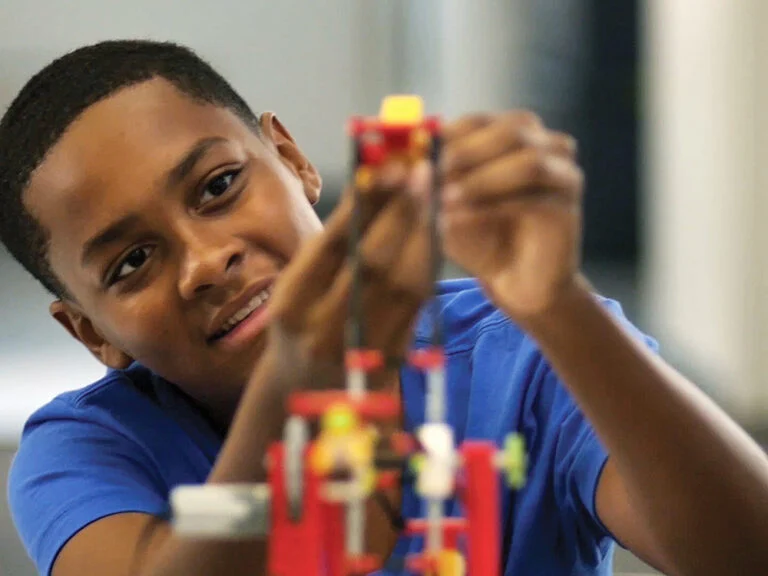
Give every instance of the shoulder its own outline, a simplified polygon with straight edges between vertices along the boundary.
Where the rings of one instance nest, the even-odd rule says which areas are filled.
[[[149,402],[135,385],[144,386],[146,376],[142,370],[132,369],[127,371],[110,372],[102,379],[81,389],[61,394],[35,412],[27,421],[7,479],[8,500],[14,523],[29,554],[34,560],[40,573],[47,574],[57,553],[68,539],[84,526],[104,516],[127,511],[162,514],[164,510],[163,496],[166,486],[150,453],[144,450],[130,423],[122,417],[129,413],[146,413],[141,404]]]
[[[149,376],[142,368],[134,367],[124,371],[110,371],[101,379],[83,388],[60,394],[34,412],[25,423],[9,477],[10,489],[23,485],[26,476],[44,471],[49,466],[88,457],[89,451],[96,445],[104,446],[107,438],[112,450],[117,443],[131,444],[131,433],[122,416],[136,409],[149,400],[141,391]]]
[[[487,297],[478,281],[472,278],[461,278],[441,281],[436,285],[435,298],[424,307],[417,322],[415,330],[415,339],[417,343],[428,343],[432,335],[436,311],[445,342],[446,349],[450,352],[464,348],[471,348],[482,330],[495,325],[504,324],[513,329],[517,329]]]
[[[13,460],[8,480],[9,498],[13,507],[14,500],[23,500],[51,478],[50,472],[70,470],[66,477],[73,481],[84,469],[100,467],[106,457],[113,467],[124,454],[134,459],[143,452],[136,449],[140,444],[131,421],[125,414],[146,414],[145,404],[151,403],[140,390],[148,376],[141,367],[123,371],[110,371],[101,379],[83,388],[60,394],[31,415],[24,426],[18,449]],[[66,479],[62,475],[59,484]]]
[[[515,415],[498,410],[500,401],[510,410],[515,407],[517,419],[524,413],[536,414],[550,425],[576,409],[574,402],[554,373],[549,362],[534,339],[527,334],[488,298],[479,282],[474,279],[459,279],[438,283],[435,301],[426,305],[419,318],[415,333],[415,348],[428,346],[432,335],[433,317],[436,310],[443,332],[445,350],[451,362],[449,368],[455,381],[462,380],[453,388],[472,388],[472,397],[481,397],[485,399],[478,409],[497,411],[500,419],[515,420]],[[656,352],[658,344],[628,320],[619,302],[596,294],[597,299],[609,312],[620,326],[645,345]]]
[[[56,423],[59,431],[67,425],[85,420],[93,420],[103,425],[120,425],[118,415],[136,405],[146,403],[149,399],[152,388],[152,374],[147,370],[137,364],[125,370],[109,370],[104,377],[82,388],[65,392],[57,396],[33,412],[26,422],[22,431],[20,447],[24,447],[29,437],[44,424]]]
[[[447,347],[470,346],[486,333],[495,331],[504,332],[523,345],[527,348],[536,346],[510,318],[490,301],[479,282],[473,278],[459,278],[438,282],[436,289],[435,300]],[[657,342],[639,330],[626,316],[622,306],[618,301],[596,294],[596,298],[613,316],[621,326],[653,349],[657,349]],[[428,342],[432,334],[434,306],[429,302],[421,312],[415,330],[415,338],[417,342]]]

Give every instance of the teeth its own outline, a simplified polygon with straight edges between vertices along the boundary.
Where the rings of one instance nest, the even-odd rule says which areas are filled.
[[[250,300],[247,305],[231,316],[224,324],[218,334],[220,335],[229,331],[265,302],[270,297],[269,289],[264,289]]]

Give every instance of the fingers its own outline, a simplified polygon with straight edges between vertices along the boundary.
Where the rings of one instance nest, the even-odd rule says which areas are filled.
[[[545,146],[549,140],[549,133],[543,128],[535,115],[521,112],[512,112],[499,117],[492,122],[474,121],[470,118],[459,122],[459,126],[450,130],[453,136],[445,138],[441,161],[441,167],[444,175],[449,178],[453,174],[524,146]]]
[[[447,142],[461,138],[479,129],[492,123],[494,115],[486,113],[479,113],[466,115],[451,123],[446,124],[442,129],[442,136],[444,141]]]
[[[575,138],[568,134],[561,132],[550,132],[550,141],[546,148],[546,149],[554,154],[572,159],[576,159],[577,149],[577,143]]]
[[[372,224],[365,237],[361,240],[360,253],[361,281],[366,287],[385,283],[387,272],[399,254],[413,226],[416,211],[413,206],[414,202],[405,195],[392,200]],[[352,263],[347,263],[339,272],[323,296],[319,298],[310,313],[310,325],[321,328],[325,339],[342,341],[341,336],[345,327],[345,320],[349,314],[349,298],[353,287],[354,277]],[[387,305],[383,301],[378,305]]]
[[[273,293],[270,303],[270,313],[281,320],[287,328],[297,329],[304,324],[308,311],[320,297],[328,291],[346,260],[350,236],[352,232],[355,203],[354,190],[348,189],[343,195],[339,204],[326,223],[324,230],[313,239],[308,241],[281,275]],[[371,189],[361,193],[361,212],[358,224],[362,236],[393,196],[402,195],[407,175],[403,166],[393,165],[382,171]]]
[[[290,264],[281,274],[276,284],[269,304],[270,314],[284,323],[287,328],[296,329],[302,324],[306,308],[314,299],[318,289],[328,286],[332,281],[345,257],[344,240],[352,217],[353,205],[351,197],[345,197],[339,204],[327,222],[325,229],[312,239],[306,241],[303,249],[299,251]]]
[[[366,285],[364,302],[365,324],[368,337],[368,345],[381,350],[389,357],[402,357],[412,336],[410,328],[423,304],[432,291],[434,279],[431,274],[430,259],[430,242],[429,229],[423,221],[416,225],[397,258],[390,266],[385,277]]]
[[[494,160],[503,155],[529,148],[534,148],[546,153],[571,159],[575,157],[576,149],[575,140],[567,134],[549,131],[534,122],[526,115],[511,114],[503,117],[497,121],[446,144],[442,152],[441,169],[447,182],[459,177],[464,172],[477,166]]]
[[[581,193],[582,174],[575,164],[576,144],[572,137],[564,133],[547,130],[537,115],[524,111],[517,111],[501,115],[470,115],[446,127],[441,162],[441,169],[449,207],[457,201],[483,203],[524,197],[533,191],[555,193]]]
[[[532,193],[539,194],[543,193],[565,195],[570,199],[581,194],[583,186],[583,174],[574,162],[562,156],[541,151],[535,148],[526,148],[518,153],[505,155],[488,163],[482,164],[466,173],[462,177],[447,185],[443,194],[444,208],[448,210],[467,203],[474,204],[482,204],[526,198]]]
[[[359,223],[359,251],[363,290],[363,315],[366,320],[366,345],[391,353],[400,353],[410,337],[409,327],[432,288],[430,260],[431,240],[425,215],[429,208],[429,172],[423,167],[412,174],[408,185],[404,166],[392,166],[378,176],[374,187],[362,194],[361,214],[355,214],[354,194],[348,190],[323,232],[297,256],[282,276],[271,303],[286,324],[303,330],[313,348],[330,352],[336,357],[343,349],[354,277],[348,257],[348,246],[354,225]],[[465,117],[445,127],[443,134],[444,177],[442,224],[448,228],[447,242],[461,242],[457,229],[488,230],[482,235],[495,240],[511,231],[508,217],[516,208],[515,200],[534,196],[534,202],[566,199],[569,205],[581,192],[584,177],[574,161],[575,144],[571,136],[546,130],[535,115],[518,112],[503,116],[479,114]],[[512,202],[505,210],[506,219],[499,219],[498,202]],[[477,253],[477,259],[486,257],[485,253]]]
[[[417,227],[404,246],[398,260],[390,270],[388,276],[389,282],[395,292],[401,293],[403,297],[421,301],[431,292],[433,280],[430,266],[432,242],[424,207],[421,212]]]
[[[363,274],[361,280],[365,336],[365,345],[381,350],[388,355],[402,352],[390,348],[390,342],[400,342],[430,290],[429,267],[425,265],[428,256],[429,234],[426,218],[416,197],[429,185],[429,172],[426,165],[415,171],[409,185],[411,192],[394,198],[370,226],[360,245],[360,264]],[[349,299],[354,281],[352,263],[347,263],[340,272],[325,296],[319,300],[312,315],[311,323],[317,330],[318,337],[328,343],[315,342],[317,348],[342,346],[345,321],[349,315]]]
[[[404,358],[413,339],[413,326],[423,305],[423,301],[412,298],[399,299],[390,301],[398,304],[388,313],[381,309],[366,318],[366,328],[370,337],[370,346],[375,349],[381,350],[386,358]]]
[[[440,230],[443,243],[442,246],[446,257],[458,262],[465,262],[467,250],[466,239],[476,237],[476,230],[483,230],[485,242],[478,246],[476,242],[472,247],[472,259],[473,267],[466,267],[470,273],[486,269],[488,264],[485,259],[494,257],[496,252],[490,246],[500,234],[506,235],[500,241],[510,240],[512,232],[506,224],[506,217],[500,216],[497,206],[483,206],[448,211],[444,211],[439,220]]]

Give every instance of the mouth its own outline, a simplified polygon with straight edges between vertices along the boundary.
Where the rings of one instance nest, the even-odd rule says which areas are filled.
[[[272,282],[265,284],[251,289],[235,303],[233,312],[226,311],[223,316],[215,325],[219,327],[214,329],[208,339],[210,344],[239,340],[255,335],[263,330],[266,325],[266,310],[272,289]]]

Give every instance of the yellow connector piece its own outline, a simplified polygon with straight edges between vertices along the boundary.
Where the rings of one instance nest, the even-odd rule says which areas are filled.
[[[437,576],[466,576],[466,564],[463,556],[457,550],[442,550],[437,557]]]
[[[423,120],[424,112],[424,106],[423,101],[419,96],[411,95],[394,95],[384,98],[381,105],[379,118],[382,123],[396,125],[400,125],[417,124]]]

